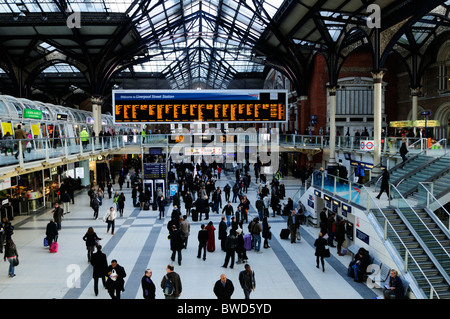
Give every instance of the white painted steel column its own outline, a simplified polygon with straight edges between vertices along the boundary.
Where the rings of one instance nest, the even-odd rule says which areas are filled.
[[[378,177],[381,173],[381,168],[377,166],[381,163],[381,140],[382,118],[382,81],[384,74],[383,70],[376,73],[372,73],[374,84],[374,153],[374,157],[373,162],[374,168],[371,173]]]

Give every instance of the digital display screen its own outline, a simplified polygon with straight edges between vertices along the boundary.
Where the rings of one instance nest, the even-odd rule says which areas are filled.
[[[223,122],[227,123],[250,122],[286,122],[287,90],[186,90],[172,91],[150,90],[141,91],[137,90],[113,90],[114,117],[115,123],[167,123],[178,122],[183,123],[206,122]]]

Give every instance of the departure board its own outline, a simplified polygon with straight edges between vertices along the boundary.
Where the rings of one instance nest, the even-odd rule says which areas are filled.
[[[114,123],[173,123],[216,122],[232,123],[247,122],[286,122],[287,90],[184,90],[172,91],[150,90],[113,90]]]

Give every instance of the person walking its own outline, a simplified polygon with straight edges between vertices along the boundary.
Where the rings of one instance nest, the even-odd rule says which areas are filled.
[[[89,227],[86,233],[83,237],[82,239],[85,241],[86,245],[88,261],[90,263],[95,248],[98,244],[98,241],[102,239],[98,237],[93,228],[94,227]]]
[[[206,249],[208,238],[208,232],[205,228],[205,225],[203,224],[201,225],[201,229],[198,233],[198,240],[199,244],[198,247],[198,251],[197,258],[201,258],[201,253],[203,249],[203,260],[206,260]]]
[[[235,253],[237,245],[237,241],[236,232],[234,229],[231,229],[226,241],[226,254],[224,263],[221,267],[227,268],[228,264],[231,258],[231,262],[230,267],[232,269],[234,264],[235,258]]]
[[[114,235],[115,225],[115,220],[117,216],[117,214],[114,208],[115,207],[110,207],[110,209],[103,218],[103,222],[106,222],[107,224],[107,234],[111,228],[111,234]]]
[[[111,265],[107,269],[107,274],[108,278],[106,284],[108,292],[112,299],[120,299],[121,294],[124,290],[124,286],[125,284],[124,279],[126,275],[125,269],[117,263],[115,259],[111,261]]]
[[[169,264],[166,268],[166,274],[162,279],[161,283],[161,287],[165,296],[165,299],[177,299],[180,297],[182,290],[182,283],[179,274],[174,271],[174,266]]]
[[[53,242],[57,242],[58,238],[58,229],[54,219],[51,219],[49,223],[47,224],[46,229],[46,236],[48,243],[49,247],[52,243]]]
[[[15,158],[18,159],[19,154],[20,150],[19,145],[20,142],[22,146],[22,150],[23,158],[25,158],[25,149],[27,136],[26,132],[22,129],[20,123],[15,131],[14,129],[14,140],[24,140],[22,141],[18,141],[17,147],[17,151],[15,155]]]
[[[53,215],[54,222],[56,223],[58,231],[61,230],[62,218],[62,217],[64,213],[62,208],[60,207],[58,203],[55,203],[54,210],[52,211]]]
[[[69,190],[64,190],[64,192],[61,196],[61,200],[63,204],[63,214],[67,214],[70,213],[70,207],[71,197],[68,191]]]
[[[225,215],[227,222],[226,226],[229,227],[231,222],[231,217],[234,216],[234,210],[232,206],[230,201],[228,201],[227,205],[225,205],[222,211],[222,214],[226,214]]]
[[[92,196],[90,203],[90,205],[93,210],[93,218],[94,220],[98,219],[98,215],[100,204],[100,200],[98,198],[97,194],[94,193]]]
[[[407,160],[406,154],[408,153],[408,148],[407,150],[406,142],[403,142],[401,146],[399,151],[400,153],[400,155],[403,161],[404,164]]]
[[[9,260],[8,276],[12,278],[12,277],[16,276],[14,271],[16,266],[18,265],[18,254],[16,246],[14,242],[10,236],[6,240],[5,250],[4,257],[4,261]]]
[[[271,239],[271,230],[270,232],[271,227],[268,222],[267,216],[264,216],[263,218],[262,231],[262,237],[264,238],[264,242],[263,247],[267,249],[268,248],[270,248],[268,241]]]
[[[157,198],[157,202],[159,211],[159,218],[160,220],[162,216],[163,218],[165,214],[165,200],[162,194],[161,196]]]
[[[126,199],[126,198],[123,192],[119,195],[119,197],[117,202],[118,206],[118,210],[121,218],[122,216],[123,218],[124,207]]]
[[[326,248],[327,244],[327,240],[323,238],[323,234],[320,232],[317,239],[316,239],[314,243],[315,248],[316,264],[316,268],[319,268],[319,259],[320,259],[322,266],[323,273],[325,271],[324,264],[324,257],[328,257],[329,249],[328,252]]]
[[[102,252],[102,247],[101,245],[97,245],[97,251],[93,254],[92,255],[91,260],[91,264],[93,268],[94,291],[96,297],[98,294],[98,279],[100,278],[102,281],[104,287],[106,287],[106,278],[108,267],[107,259],[106,255]]]
[[[227,235],[227,224],[225,221],[225,216],[222,216],[220,223],[219,222],[218,239],[220,240],[221,244],[221,250],[224,251],[225,251],[225,246]]]
[[[207,249],[208,252],[214,252],[215,250],[215,232],[216,228],[213,226],[213,222],[211,221],[210,221],[205,228],[208,232],[208,236]]]
[[[253,246],[255,250],[255,252],[259,254],[263,252],[260,251],[261,241],[261,236],[262,228],[260,222],[259,224],[259,219],[260,218],[256,217],[251,225],[251,232],[253,240]]]
[[[182,233],[183,241],[183,248],[186,249],[187,249],[188,238],[190,234],[190,224],[187,218],[187,215],[183,215],[183,218],[180,224],[180,229]]]
[[[217,298],[220,299],[231,299],[231,297],[234,291],[234,286],[231,280],[227,279],[226,275],[225,274],[221,274],[219,280],[217,280],[214,286],[213,291]]]
[[[183,249],[184,245],[184,240],[182,239],[180,230],[178,230],[176,225],[172,225],[172,229],[170,233],[169,232],[170,243],[170,247],[172,251],[171,260],[175,262],[175,255],[178,254],[178,263],[181,267],[182,255],[181,250]]]
[[[155,299],[156,288],[151,278],[152,274],[152,270],[150,269],[146,269],[144,275],[141,279],[141,285],[143,293],[143,298],[147,300],[151,300]]]
[[[389,181],[390,177],[389,173],[387,169],[384,169],[382,175],[381,185],[379,194],[376,197],[378,200],[384,191],[387,195],[389,199],[392,199],[390,195],[389,186]]]
[[[300,226],[300,216],[298,216],[295,212],[295,210],[291,210],[291,215],[289,215],[287,223],[287,226],[290,231],[290,241],[291,243],[295,243],[296,241],[297,231],[299,230]]]
[[[244,270],[239,273],[239,280],[241,287],[243,290],[245,297],[245,299],[250,299],[250,293],[256,289],[256,284],[254,271],[251,268],[249,264],[245,264],[244,269]]]

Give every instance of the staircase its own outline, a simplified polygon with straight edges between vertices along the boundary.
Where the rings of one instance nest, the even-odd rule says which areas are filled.
[[[371,211],[376,218],[380,225],[384,225],[384,216],[387,218],[394,231],[388,231],[388,238],[396,249],[398,254],[402,259],[406,254],[407,249],[409,253],[408,264],[408,270],[415,279],[419,287],[423,290],[425,295],[429,295],[430,287],[430,282],[438,295],[433,298],[450,299],[450,284],[448,278],[450,263],[448,258],[442,258],[442,249],[431,235],[421,230],[417,231],[412,228],[406,217],[410,212],[405,209],[400,209],[386,208],[382,210],[383,216],[374,210]],[[432,230],[436,238],[443,242],[448,252],[450,248],[450,241],[445,234],[441,233],[437,224],[434,223],[425,210],[422,210],[417,213],[424,218],[423,221],[429,223],[428,227]]]

